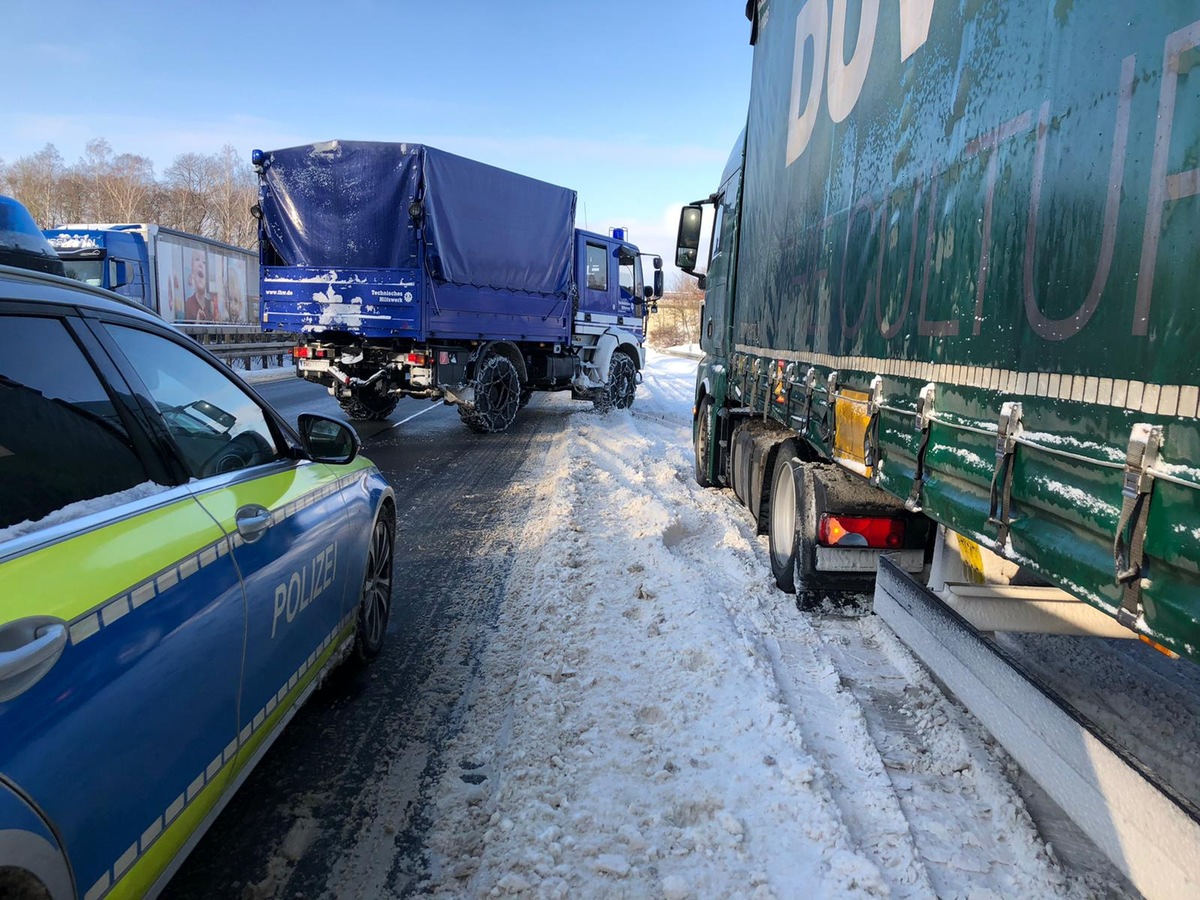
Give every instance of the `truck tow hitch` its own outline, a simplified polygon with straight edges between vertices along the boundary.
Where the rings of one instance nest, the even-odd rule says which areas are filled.
[[[331,365],[327,371],[333,378],[346,387],[356,388],[368,386],[379,380],[385,374],[386,370],[382,369],[378,371],[368,379],[361,379],[348,375],[335,366]]]

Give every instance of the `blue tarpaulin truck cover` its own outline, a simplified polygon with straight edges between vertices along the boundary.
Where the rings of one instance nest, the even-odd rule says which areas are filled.
[[[437,280],[458,284],[551,294],[565,293],[570,287],[576,192],[420,144],[332,141],[272,151],[264,157],[262,210],[267,236],[286,265],[340,268],[413,268],[419,265],[417,230],[408,210],[413,200],[422,201],[429,274]]]

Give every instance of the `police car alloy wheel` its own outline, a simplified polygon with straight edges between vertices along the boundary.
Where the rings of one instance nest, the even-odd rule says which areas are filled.
[[[381,510],[374,526],[368,554],[363,588],[358,613],[358,630],[354,647],[355,657],[364,664],[377,656],[382,648],[390,613],[392,593],[392,567],[395,525],[394,513],[388,505]]]

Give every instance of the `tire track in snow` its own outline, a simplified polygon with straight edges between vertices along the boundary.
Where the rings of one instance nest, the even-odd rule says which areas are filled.
[[[974,720],[931,685],[917,663],[874,616],[852,619],[803,615],[769,587],[760,601],[768,611],[762,636],[781,695],[798,722],[806,747],[816,755],[827,775],[827,785],[856,846],[876,864],[894,897],[952,896],[967,881],[975,891],[994,891],[1003,896],[1087,896],[1091,890],[1079,880],[1070,880],[1051,859],[1004,768],[1012,764]],[[725,491],[728,513],[750,528],[749,517]],[[769,574],[763,538],[757,538],[756,564]],[[972,823],[963,831],[945,823]]]
[[[859,618],[814,617],[823,649],[838,672],[841,691],[852,698],[896,803],[907,821],[917,851],[938,897],[956,894],[966,879],[974,890],[1002,896],[1087,896],[1090,892],[1084,883],[1071,880],[1053,861],[1011,779],[1014,764],[967,712],[932,685],[918,663],[873,614]]]

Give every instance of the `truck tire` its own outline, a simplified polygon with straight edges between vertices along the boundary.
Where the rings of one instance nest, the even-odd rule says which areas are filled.
[[[714,402],[711,396],[705,396],[699,404],[693,438],[695,471],[695,480],[702,487],[713,487],[713,482],[709,475],[710,460],[713,441],[712,410]]]
[[[803,470],[800,463],[794,461],[797,454],[795,441],[790,439],[783,442],[778,448],[771,480],[770,509],[768,521],[769,554],[772,573],[779,588],[788,593],[796,593],[796,563],[800,540],[798,525],[802,516],[799,503],[803,490]]]
[[[614,409],[626,409],[632,406],[636,392],[637,370],[633,361],[625,352],[615,351],[611,356],[606,387],[596,394],[593,401],[595,410],[602,413],[607,413]]]
[[[751,457],[753,453],[753,435],[748,427],[744,424],[735,431],[731,445],[731,461],[732,487],[737,498],[746,508],[750,509],[749,488],[751,466]]]
[[[482,361],[477,368],[474,383],[475,402],[472,407],[458,406],[459,416],[467,427],[478,433],[497,433],[505,430],[513,423],[520,405],[521,385],[519,375],[513,363],[503,355],[495,354]]]
[[[350,419],[378,421],[385,419],[393,412],[398,402],[398,398],[394,396],[384,395],[373,392],[355,393],[348,397],[339,398],[339,404]]]

